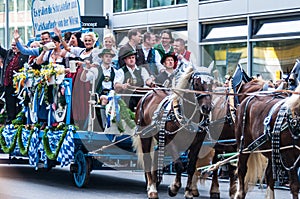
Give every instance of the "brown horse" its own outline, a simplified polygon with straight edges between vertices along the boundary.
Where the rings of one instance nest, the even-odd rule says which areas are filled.
[[[214,146],[215,151],[215,155],[213,159],[213,165],[219,161],[218,155],[220,154],[236,152],[237,150],[237,145],[235,139],[234,127],[235,109],[238,106],[229,102],[230,96],[225,95],[221,96],[213,96],[213,105],[211,123],[209,127],[211,135],[213,139],[218,140]],[[242,102],[248,96],[243,94],[258,92],[262,90],[267,83],[268,82],[261,80],[255,79],[246,83],[242,82],[241,85],[238,85],[237,94],[241,94],[237,96],[238,104]],[[228,167],[228,174],[230,179],[229,194],[230,198],[233,198],[236,191],[236,177],[235,173],[236,167],[230,164],[225,165]],[[220,195],[218,179],[218,172],[216,169],[213,171],[212,182],[210,192],[211,198],[220,198]]]
[[[299,147],[300,142],[299,137],[299,131],[300,99],[299,94],[293,94],[291,97],[268,95],[264,96],[258,95],[249,96],[243,100],[237,110],[235,126],[237,145],[240,151],[238,159],[238,189],[235,198],[245,198],[249,185],[255,185],[258,179],[263,175],[265,167],[264,164],[267,164],[267,168],[265,172],[266,180],[268,188],[267,193],[267,198],[274,198],[274,183],[276,179],[280,179],[281,170],[287,170],[289,174],[290,188],[293,198],[298,198],[299,186],[297,175],[297,171],[299,167],[300,152]],[[268,159],[268,163],[266,163],[261,154]],[[300,90],[299,85],[296,90],[298,93]]]
[[[214,146],[215,151],[212,163],[214,164],[219,161],[218,154],[231,153],[237,151],[237,146],[235,140],[234,126],[235,110],[236,105],[233,104],[233,100],[234,99],[230,100],[233,96],[226,95],[225,93],[228,92],[228,88],[219,88],[216,92],[224,92],[224,95],[212,95],[213,107],[211,113],[211,121],[209,126],[210,136],[216,143]],[[270,85],[266,86],[267,82],[262,80],[254,79],[256,80],[251,80],[244,71],[238,73],[234,73],[239,76],[233,79],[240,79],[232,86],[236,89],[236,94],[239,94],[236,100],[238,104],[242,102],[248,95],[244,95],[243,93],[251,93],[263,90],[264,87],[273,87]],[[213,170],[212,181],[210,191],[210,198],[220,198],[220,194],[218,178],[218,169]],[[228,172],[230,180],[229,192],[229,196],[233,198],[236,191],[236,182],[235,167],[228,163]],[[199,194],[197,187],[197,184],[193,184],[193,192],[194,196],[198,196]],[[237,71],[242,69],[237,67]]]
[[[164,155],[170,154],[174,160],[176,175],[175,181],[169,187],[169,196],[175,196],[181,187],[181,174],[185,169],[183,164],[180,159],[180,152],[187,151],[188,155],[187,171],[188,177],[187,184],[185,190],[185,198],[193,198],[191,191],[191,183],[195,168],[197,156],[207,132],[208,120],[211,108],[211,95],[204,93],[200,93],[196,94],[182,90],[176,91],[171,95],[164,91],[159,90],[155,90],[141,99],[137,107],[136,116],[136,120],[139,130],[139,136],[134,140],[134,144],[137,150],[139,160],[142,164],[145,172],[147,182],[148,198],[158,198],[157,187],[161,180],[162,175],[163,159]],[[188,72],[182,76],[177,88],[188,89],[198,91],[209,91],[212,78],[208,73],[187,70]],[[154,140],[156,140],[158,149],[154,152],[153,149],[155,144]],[[179,110],[175,110],[177,105],[179,105]]]

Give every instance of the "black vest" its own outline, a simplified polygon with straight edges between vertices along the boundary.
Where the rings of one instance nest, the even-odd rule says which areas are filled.
[[[103,81],[105,81],[105,77],[103,73],[102,67],[100,65],[99,70],[99,74],[102,76],[98,77],[97,83],[98,82],[96,89],[96,92],[101,94],[104,95],[102,94],[107,94],[110,90],[106,89],[103,89],[102,84]],[[111,89],[112,91],[114,88],[113,82],[115,77],[115,72],[113,68],[114,67],[111,67],[111,71],[110,75],[109,80],[111,84]]]
[[[122,83],[127,83],[127,80],[129,80],[129,82],[131,85],[143,87],[144,86],[144,82],[141,74],[141,68],[138,69],[140,70],[135,69],[134,72],[133,72],[136,78],[134,79],[126,66],[125,65],[122,69],[124,72],[124,82]]]

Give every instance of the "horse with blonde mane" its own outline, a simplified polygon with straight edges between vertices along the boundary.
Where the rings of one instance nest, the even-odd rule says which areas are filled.
[[[295,93],[291,96],[281,95],[274,93],[251,95],[245,98],[241,103],[237,110],[236,115],[235,130],[237,145],[239,149],[238,166],[237,172],[238,176],[238,186],[235,198],[240,199],[244,199],[249,188],[257,183],[257,180],[265,174],[267,186],[266,198],[274,198],[274,182],[280,179],[283,170],[287,170],[289,174],[290,188],[291,194],[294,199],[298,198],[299,188],[299,184],[297,175],[297,171],[299,167],[300,152],[299,148],[300,142],[299,136],[300,124],[300,99],[299,94],[300,90],[300,86],[298,86]]]
[[[201,159],[203,167],[209,164],[204,165],[203,162],[212,159],[212,164],[216,164],[220,160],[219,155],[226,153],[232,153],[237,151],[237,145],[235,139],[234,127],[235,117],[235,108],[248,96],[247,93],[251,93],[267,89],[272,86],[267,84],[269,83],[263,80],[255,79],[250,78],[241,67],[238,65],[234,74],[232,78],[232,87],[237,95],[236,104],[234,104],[233,96],[231,96],[228,94],[230,88],[226,87],[216,88],[215,92],[224,92],[224,95],[212,95],[212,107],[210,123],[209,128],[211,137],[206,141],[211,141],[216,144],[213,147],[215,153],[207,153],[213,155],[213,157],[207,155],[205,160]],[[230,179],[229,190],[229,194],[230,198],[233,198],[236,192],[236,172],[235,174],[236,167],[229,163],[225,165],[228,167],[228,174]],[[210,198],[220,198],[220,192],[218,178],[218,169],[214,169],[212,175],[212,181],[210,191]],[[199,196],[199,190],[198,192],[196,177],[194,177],[193,184],[193,192],[194,196]],[[200,165],[200,158],[198,161]],[[198,168],[201,166],[196,167]]]
[[[138,129],[138,133],[133,142],[137,152],[139,161],[142,165],[145,172],[147,184],[147,197],[153,199],[158,198],[157,187],[161,180],[164,164],[163,160],[165,155],[170,154],[174,161],[176,173],[175,181],[169,187],[168,191],[170,196],[175,196],[181,187],[181,174],[185,169],[184,165],[180,158],[180,152],[188,152],[188,158],[187,169],[188,179],[184,194],[186,198],[192,199],[191,187],[191,183],[195,168],[197,156],[207,132],[208,121],[211,108],[211,96],[205,92],[210,90],[211,83],[213,79],[208,73],[200,71],[195,71],[191,68],[187,68],[179,80],[179,82],[173,92],[157,89],[155,89],[143,97],[138,104],[136,114],[136,121]],[[196,92],[190,92],[191,90]]]

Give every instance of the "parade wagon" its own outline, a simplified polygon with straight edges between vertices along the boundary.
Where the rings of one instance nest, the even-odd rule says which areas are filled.
[[[116,106],[117,100],[121,103],[120,98],[113,94],[110,99],[109,122],[104,130],[99,127],[99,121],[96,115],[95,110],[102,107],[97,102],[97,97],[93,90],[89,91],[90,95],[87,103],[90,111],[87,116],[86,121],[86,127],[77,127],[72,116],[72,108],[76,110],[76,107],[72,107],[72,95],[73,87],[72,78],[65,78],[65,75],[60,65],[51,64],[43,67],[40,71],[32,69],[25,65],[23,69],[14,75],[14,84],[22,109],[15,120],[10,124],[3,125],[0,129],[1,134],[0,139],[1,149],[3,153],[9,154],[9,159],[0,161],[3,163],[28,163],[36,169],[50,169],[55,166],[60,165],[61,167],[70,165],[70,169],[76,186],[81,187],[87,184],[91,170],[100,169],[120,169],[137,170],[136,156],[133,150],[131,137],[133,136],[135,124],[131,118],[127,118],[128,122],[125,122],[124,117],[130,117],[129,113],[124,113],[123,107],[127,110],[126,106]],[[3,122],[5,122],[5,107],[3,107]],[[121,112],[115,109],[121,107]],[[48,102],[52,99],[52,103]]]

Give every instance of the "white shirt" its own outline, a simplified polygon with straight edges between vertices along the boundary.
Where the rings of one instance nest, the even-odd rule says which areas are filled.
[[[86,82],[90,81],[91,84],[93,81],[94,80],[96,80],[99,74],[99,72],[98,68],[94,67],[89,68],[91,69],[83,69],[87,71],[86,74],[86,79],[81,79],[83,78],[79,79],[84,82]]]
[[[155,54],[155,63],[159,72],[164,69],[165,69],[163,65],[160,63],[161,59],[161,57],[158,51],[156,50],[154,50]],[[149,54],[149,51],[153,49],[154,48],[146,49],[144,45],[142,43],[142,48],[145,58],[145,60],[146,62]]]
[[[74,57],[79,57],[83,60],[91,56],[92,55],[96,54],[98,56],[99,49],[93,48],[92,50],[85,54],[84,52],[86,52],[86,48],[76,47],[70,47],[70,52],[66,54],[66,57],[70,56],[71,58],[72,54],[76,56]]]
[[[144,88],[146,84],[146,81],[150,78],[151,78],[149,74],[145,68],[144,67],[140,68],[139,69],[136,65],[135,67],[132,71],[132,69],[127,66],[123,66],[126,67],[127,67],[128,71],[130,72],[133,78],[135,78],[135,76],[133,72],[134,72],[134,70],[141,70],[141,75],[144,82]],[[123,69],[119,69],[117,73],[116,72],[115,81],[113,82],[123,84],[125,80],[125,75]]]
[[[63,58],[62,57],[55,60],[53,60],[51,56],[54,52],[54,50],[50,50],[52,51],[48,51],[44,54],[43,58],[43,62],[49,61],[47,62],[51,63],[55,63],[53,62],[59,63],[63,62]]]
[[[102,87],[103,89],[107,89],[111,90],[113,85],[114,85],[114,80],[113,80],[106,82],[107,81],[102,81]],[[110,78],[111,74],[112,66],[110,66],[107,70],[102,64],[101,66],[103,73],[104,76],[109,76]]]

